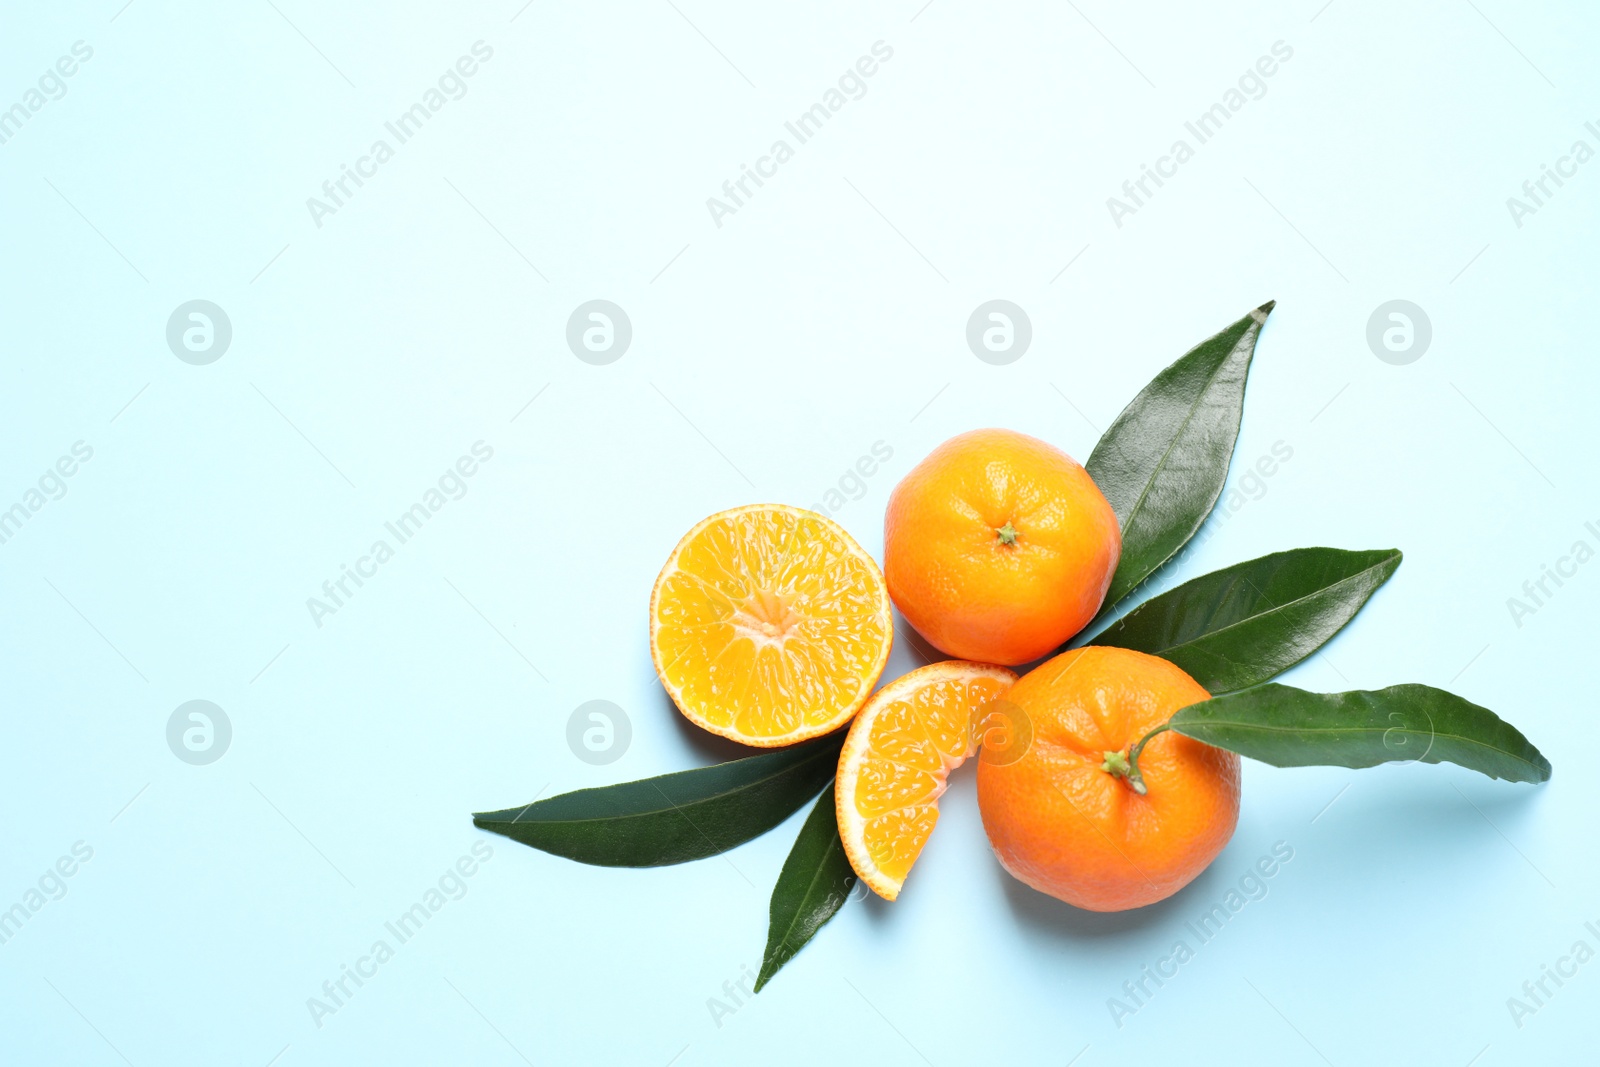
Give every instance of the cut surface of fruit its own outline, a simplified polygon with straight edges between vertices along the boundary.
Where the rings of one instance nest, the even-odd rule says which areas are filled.
[[[657,675],[681,712],[700,727],[748,745],[770,747],[791,744],[829,732],[850,719],[867,699],[887,660],[893,637],[893,622],[884,579],[878,565],[842,527],[819,514],[786,505],[766,504],[734,508],[703,519],[680,540],[656,580],[650,603],[650,644]]]
[[[835,792],[840,836],[851,865],[866,884],[886,900],[895,900],[911,867],[922,850],[938,818],[938,801],[945,789],[949,772],[974,753],[981,741],[985,706],[1005,695],[1018,676],[1003,667],[961,661],[945,661],[907,673],[874,694],[855,719],[841,753]]]

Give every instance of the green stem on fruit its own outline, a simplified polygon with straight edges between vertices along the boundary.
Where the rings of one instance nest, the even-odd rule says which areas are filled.
[[[999,542],[1005,545],[1013,545],[1016,541],[1018,535],[1009,519],[1006,525],[996,531]]]
[[[1157,735],[1170,729],[1170,724],[1163,724],[1144,736],[1140,741],[1133,745],[1126,756],[1119,752],[1106,751],[1101,769],[1115,777],[1123,778],[1138,795],[1146,795],[1148,790],[1138,766],[1138,759],[1146,744]]]

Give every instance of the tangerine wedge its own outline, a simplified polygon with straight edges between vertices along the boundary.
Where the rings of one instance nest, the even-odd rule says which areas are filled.
[[[832,731],[849,720],[868,698],[887,661],[894,635],[891,609],[883,574],[871,556],[838,524],[813,512],[781,504],[760,504],[723,511],[698,522],[678,543],[656,580],[650,602],[650,646],[657,674],[680,711],[691,721],[712,732],[752,746],[773,747],[796,743]]]
[[[938,801],[946,787],[949,772],[976,752],[981,738],[986,707],[1006,694],[1018,676],[1006,668],[957,660],[931,664],[900,677],[875,693],[856,716],[842,750],[836,782],[837,821],[845,853],[859,877],[885,900],[895,900],[938,819]]]

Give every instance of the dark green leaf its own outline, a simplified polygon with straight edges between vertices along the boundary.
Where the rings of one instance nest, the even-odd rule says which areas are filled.
[[[1493,777],[1522,782],[1543,782],[1551,776],[1551,763],[1515,728],[1490,711],[1446,691],[1419,684],[1396,685],[1382,690],[1317,694],[1274,683],[1226,695],[1180,709],[1169,722],[1172,729],[1193,738],[1280,767],[1322,765],[1362,768],[1393,761],[1438,763],[1451,762]]]
[[[833,735],[772,752],[716,765],[612,786],[579,790],[521,807],[473,815],[475,825],[545,851],[586,863],[607,866],[642,867],[672,864],[709,857],[732,848],[776,826],[817,793],[836,772],[844,730]]]
[[[1085,467],[1115,510],[1122,528],[1122,555],[1104,602],[1107,612],[1188,541],[1209,514],[1224,485],[1241,418],[1246,381],[1259,332],[1274,304],[1270,301],[1199,345],[1162,371],[1127,406],[1097,444]]]
[[[1349,551],[1331,548],[1302,548],[1264,556],[1198,577],[1143,603],[1092,640],[1093,644],[1128,648],[1160,656],[1180,666],[1212,694],[1244,689],[1267,681],[1317,650],[1354,617],[1372,594],[1393,574],[1403,558],[1399,550]]]
[[[845,853],[837,825],[834,785],[825,789],[806,821],[782,869],[771,898],[768,941],[754,989],[757,993],[786,964],[843,905],[858,879]]]

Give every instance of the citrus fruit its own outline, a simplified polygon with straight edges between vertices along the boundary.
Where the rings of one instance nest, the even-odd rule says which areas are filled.
[[[892,613],[879,566],[840,525],[815,513],[780,504],[761,504],[721,511],[697,523],[677,544],[654,584],[650,604],[650,640],[653,662],[664,687],[684,716],[707,730],[750,745],[774,748],[829,732],[847,721],[868,698],[887,660],[893,637]]]
[[[841,753],[835,793],[838,826],[845,852],[853,868],[866,884],[885,899],[894,900],[933,829],[949,772],[972,754],[982,737],[983,709],[1011,686],[1017,675],[1002,667],[959,661],[935,663],[906,674],[878,690],[855,717]]]
[[[1121,554],[1120,528],[1114,511],[1086,471],[1069,456],[1043,441],[1009,430],[983,428],[947,440],[907,474],[891,493],[885,520],[885,573],[891,598],[913,627],[938,649],[958,658],[1008,665],[1027,663],[1054,650],[1091,620],[1098,611]]]
[[[1144,748],[1137,761],[1147,792],[1140,796],[1124,776],[1129,749],[1181,708],[1208,698],[1209,693],[1177,666],[1144,653],[1109,647],[1089,647],[1057,655],[1022,678],[1004,697],[1031,725],[1032,741],[1023,756],[1007,764],[979,762],[977,782],[981,816],[992,847],[1004,868],[1027,885],[1083,909],[1116,912],[1166,899],[1196,877],[1226,845],[1236,826],[1240,796],[1239,756],[1169,731],[1158,734]]]

